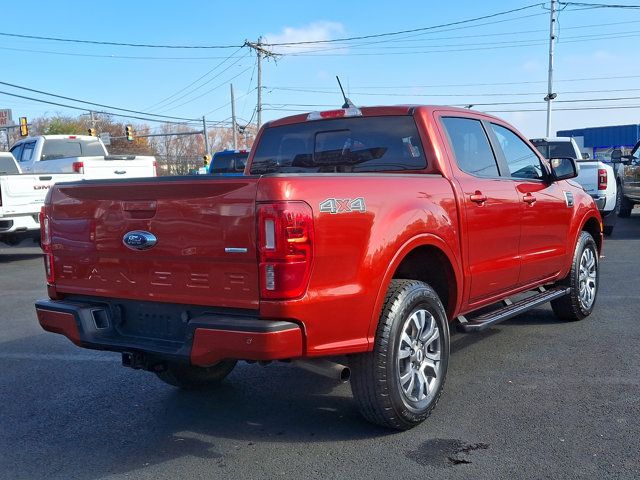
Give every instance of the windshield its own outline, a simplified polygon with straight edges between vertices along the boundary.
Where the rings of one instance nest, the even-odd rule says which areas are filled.
[[[105,152],[102,146],[98,140],[68,139],[47,139],[44,143],[42,153],[41,160],[49,160],[72,157],[95,156],[104,156]]]
[[[382,117],[356,117],[314,121],[269,128],[264,131],[257,148],[251,168],[251,174],[280,173],[335,173],[419,170],[425,168],[427,164],[414,119],[409,116],[384,116]]]
[[[576,154],[573,145],[569,142],[552,142],[531,140],[533,144],[540,153],[547,159],[556,158],[572,158],[576,159]],[[581,157],[576,160],[582,160]]]

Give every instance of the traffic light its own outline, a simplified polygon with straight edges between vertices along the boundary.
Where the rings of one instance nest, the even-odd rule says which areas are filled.
[[[95,137],[96,135],[96,129],[94,128],[89,128],[88,130],[88,134]]]
[[[205,167],[209,167],[208,166],[211,160],[212,156],[208,154],[204,154],[206,155],[203,155],[203,162]]]
[[[20,135],[21,137],[25,137],[29,135],[29,131],[27,117],[20,117],[19,119]]]
[[[134,140],[133,131],[133,127],[130,125],[126,125],[125,130],[125,134],[128,141],[132,141]]]

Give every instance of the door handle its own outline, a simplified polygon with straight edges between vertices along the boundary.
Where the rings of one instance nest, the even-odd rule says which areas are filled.
[[[531,205],[533,205],[537,200],[535,196],[530,193],[527,193],[527,194],[523,196],[523,201],[528,204]]]
[[[477,190],[476,189],[475,193],[470,195],[470,201],[471,201],[480,205],[485,203],[487,200],[487,196],[483,194],[482,193],[481,191]]]

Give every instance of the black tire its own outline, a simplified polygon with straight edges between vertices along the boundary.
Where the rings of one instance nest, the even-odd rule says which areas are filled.
[[[159,378],[166,383],[173,386],[188,390],[196,390],[211,387],[219,384],[233,369],[237,362],[234,360],[226,360],[209,367],[202,367],[183,364],[172,363],[168,364],[166,370],[155,373]]]
[[[626,198],[627,197],[622,196],[620,208],[618,214],[619,217],[624,218],[629,218],[633,209],[634,205],[631,201]]]
[[[370,422],[397,430],[406,430],[414,427],[426,419],[436,405],[442,393],[446,377],[449,355],[449,331],[447,317],[443,306],[436,292],[426,283],[413,280],[395,280],[391,282],[380,317],[373,351],[350,357],[352,392],[363,416]],[[429,324],[430,337],[414,349],[410,347],[411,356],[403,358],[400,353],[401,346],[408,345],[402,334],[413,325],[410,319],[423,316],[423,326]],[[405,383],[417,399],[410,399],[400,381],[400,370],[404,366],[410,376]],[[432,363],[433,369],[428,371],[435,374],[427,378],[423,361]],[[430,384],[430,378],[434,383],[426,393],[419,385]],[[439,363],[426,355],[439,356]],[[416,337],[418,341],[423,340],[418,330]],[[419,382],[412,388],[415,378]],[[432,328],[438,330],[437,338]],[[405,355],[410,348],[404,348]],[[421,365],[417,370],[413,365]],[[423,372],[421,378],[418,372]]]
[[[591,314],[594,308],[599,288],[599,262],[597,246],[593,238],[588,232],[582,231],[578,239],[575,249],[572,266],[569,275],[558,284],[570,287],[570,293],[550,302],[554,313],[559,319],[567,321],[576,321],[581,320]],[[585,250],[590,250],[595,263],[595,290],[590,304],[585,304],[585,300],[581,299],[580,290],[581,278],[580,280],[581,263],[584,260]],[[587,283],[591,283],[590,279]],[[584,288],[588,288],[586,284]]]

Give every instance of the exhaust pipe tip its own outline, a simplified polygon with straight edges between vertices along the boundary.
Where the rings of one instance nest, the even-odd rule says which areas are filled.
[[[296,360],[292,361],[292,364],[302,369],[342,382],[346,382],[350,380],[351,373],[349,367],[338,363],[323,359],[318,359],[314,360]]]

